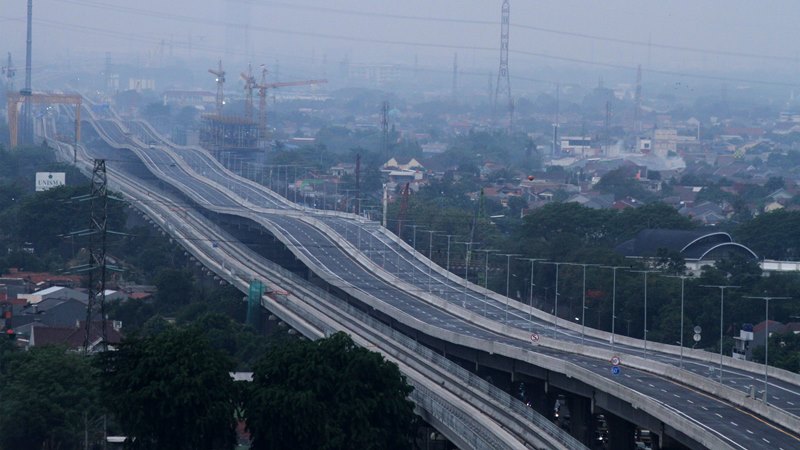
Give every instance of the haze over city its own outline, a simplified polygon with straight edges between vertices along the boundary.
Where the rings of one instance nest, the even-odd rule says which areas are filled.
[[[226,1],[145,1],[43,0],[34,4],[34,66],[68,63],[76,67],[102,66],[104,53],[147,66],[160,54],[174,55],[175,60],[224,58],[230,63],[272,64],[279,60],[284,73],[307,76],[319,71],[324,62],[332,67],[343,59],[362,64],[395,64],[447,71],[456,52],[463,72],[479,72],[481,84],[486,72],[497,69],[499,2],[480,0],[407,1],[399,2],[352,0],[334,2],[307,0],[299,2],[230,0]],[[516,2],[512,7],[510,45],[511,75],[522,79],[514,85],[528,90],[524,78],[537,76],[551,82],[564,78],[576,80],[642,64],[644,71],[673,71],[735,79],[788,82],[800,76],[800,42],[796,38],[795,18],[800,14],[800,4],[790,0],[773,1],[766,4],[744,0],[647,2],[628,0],[591,2],[573,0]],[[0,17],[4,47],[21,61],[25,43],[25,2],[6,2]],[[560,72],[565,68],[581,72],[582,76]]]
[[[800,449],[800,172],[800,40],[796,39],[800,1],[526,0],[214,0],[5,0],[0,11],[0,354],[0,449],[143,448],[185,450],[349,449],[426,450],[545,448],[607,450]]]

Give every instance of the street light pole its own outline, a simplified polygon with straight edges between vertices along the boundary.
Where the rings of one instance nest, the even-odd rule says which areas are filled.
[[[679,366],[682,370],[683,366],[683,361],[684,339],[684,303],[685,281],[690,276],[682,275],[664,275],[664,277],[673,278],[679,278],[681,281],[681,302],[680,313],[681,317],[680,324],[680,361]]]
[[[582,300],[581,317],[582,330],[581,337],[581,343],[583,346],[585,339],[585,312],[586,308],[585,304],[586,298],[586,268],[589,266],[598,266],[597,264],[575,263],[564,263],[570,265],[582,266],[583,270]]]
[[[481,252],[485,252],[485,263],[484,284],[484,289],[488,292],[488,263],[489,253],[493,253],[497,251],[493,249],[484,249],[475,251]],[[486,293],[484,293],[484,316],[488,318],[488,297]]]
[[[501,253],[500,256],[504,256],[507,258],[506,291],[505,317],[504,322],[507,326],[508,322],[508,314],[510,298],[509,294],[510,284],[510,261],[511,257],[522,256],[518,254],[505,253]]]
[[[724,312],[724,293],[725,289],[740,288],[740,286],[722,285],[701,285],[701,287],[712,288],[716,288],[720,289],[720,364],[719,381],[722,385],[723,369],[723,352]]]
[[[768,352],[769,330],[769,300],[790,299],[793,297],[781,297],[759,296],[746,296],[743,298],[756,299],[761,299],[765,300],[765,350],[764,373],[764,384],[763,401],[765,405],[768,404]]]
[[[543,262],[543,264],[550,264],[555,265],[556,269],[555,286],[554,313],[553,334],[553,338],[555,338],[557,333],[558,309],[558,300],[559,294],[558,290],[559,272],[559,266],[565,263],[559,262]]]
[[[435,233],[440,233],[439,231],[431,230],[422,230],[429,233],[429,243],[428,266],[428,292],[431,293],[432,271],[432,259],[431,261],[432,253],[432,238]]]
[[[450,268],[450,250],[451,238],[457,236],[452,234],[448,234],[449,235],[446,235],[447,239],[447,243],[446,270],[448,272],[448,276],[449,278]]]
[[[644,273],[644,313],[643,317],[644,321],[643,332],[643,337],[644,343],[643,352],[646,356],[647,352],[647,295],[647,283],[648,273],[656,273],[661,272],[656,270],[642,270],[638,271],[629,271],[635,273]]]
[[[465,275],[464,280],[465,278],[464,289],[464,296],[462,306],[466,307],[467,293],[468,278],[469,262],[469,258],[471,246],[477,242],[471,241],[467,242],[455,242],[461,244],[465,244],[466,253],[465,254]]]
[[[543,258],[518,258],[519,260],[530,261],[531,265],[530,280],[529,307],[529,320],[530,332],[533,332],[532,309],[533,309],[533,289],[535,285],[533,281],[534,281],[534,265],[537,261],[541,262],[547,260]]]
[[[616,274],[618,269],[622,269],[629,268],[628,266],[600,266],[603,268],[611,269],[613,273],[612,296],[612,316],[611,333],[611,337],[612,353],[615,349],[615,321],[616,317],[615,313],[616,293]]]

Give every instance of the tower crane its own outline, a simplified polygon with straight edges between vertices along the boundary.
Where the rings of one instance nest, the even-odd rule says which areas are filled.
[[[8,91],[11,92],[14,90],[14,80],[16,73],[16,69],[13,65],[11,54],[9,51],[7,58],[7,64],[2,67],[2,72],[6,77],[7,84],[6,85]]]
[[[208,69],[208,72],[216,76],[215,80],[217,84],[216,103],[216,110],[218,115],[221,115],[224,102],[223,86],[225,81],[225,72],[223,69],[221,60],[219,60],[218,69]]]
[[[253,84],[252,87],[259,89],[259,132],[262,138],[267,137],[267,120],[266,97],[267,90],[284,87],[311,85],[322,84],[327,83],[327,79],[309,80],[269,83],[266,82],[267,70],[262,64],[262,72],[260,84]]]
[[[244,88],[246,98],[245,105],[245,116],[249,121],[253,121],[253,90],[257,85],[256,80],[252,73],[252,69],[251,65],[248,65],[248,69],[246,73],[242,72],[240,75],[242,79],[245,83]]]

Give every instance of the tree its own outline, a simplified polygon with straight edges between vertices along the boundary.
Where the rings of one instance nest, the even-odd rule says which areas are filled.
[[[158,290],[158,300],[168,305],[183,305],[188,303],[192,299],[193,278],[192,274],[187,271],[172,269],[162,269],[155,278],[154,283]]]
[[[248,428],[253,438],[252,449],[310,448],[321,449],[405,449],[410,447],[414,426],[413,403],[406,398],[412,390],[395,364],[386,361],[378,354],[356,346],[348,335],[338,332],[331,337],[314,342],[300,341],[271,349],[255,367],[253,386],[245,404]]]
[[[104,353],[98,356],[98,364],[102,372],[99,381],[101,391],[108,407],[115,415],[126,436],[135,437],[130,448],[141,449],[229,449],[233,447],[235,435],[234,411],[236,402],[236,388],[229,374],[234,365],[225,354],[212,348],[209,342],[199,330],[171,328],[160,334],[126,340],[120,346],[118,351]]]
[[[0,448],[9,449],[34,448],[47,450],[65,448],[79,448],[83,438],[87,418],[94,419],[100,412],[91,366],[84,356],[74,353],[69,353],[59,347],[35,347],[28,352],[10,353],[6,352],[1,356],[8,360],[3,363],[0,377]]]

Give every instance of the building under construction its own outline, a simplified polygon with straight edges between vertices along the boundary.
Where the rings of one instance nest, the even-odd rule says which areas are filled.
[[[200,142],[203,147],[213,152],[225,152],[229,151],[240,152],[254,151],[266,148],[270,135],[267,127],[266,96],[267,90],[283,87],[325,84],[328,80],[310,80],[274,83],[266,83],[267,68],[262,68],[260,83],[256,80],[251,67],[240,75],[244,82],[245,104],[244,116],[225,114],[223,109],[225,104],[223,89],[225,81],[225,72],[220,61],[217,69],[209,69],[209,73],[214,74],[217,87],[216,98],[216,113],[203,115],[200,133]],[[254,119],[253,91],[258,89],[259,102],[258,117]]]
[[[216,114],[207,114],[202,116],[202,127],[200,131],[200,142],[203,147],[213,152],[224,151],[240,151],[257,150],[261,147],[259,143],[264,141],[260,135],[258,123],[245,117]]]

